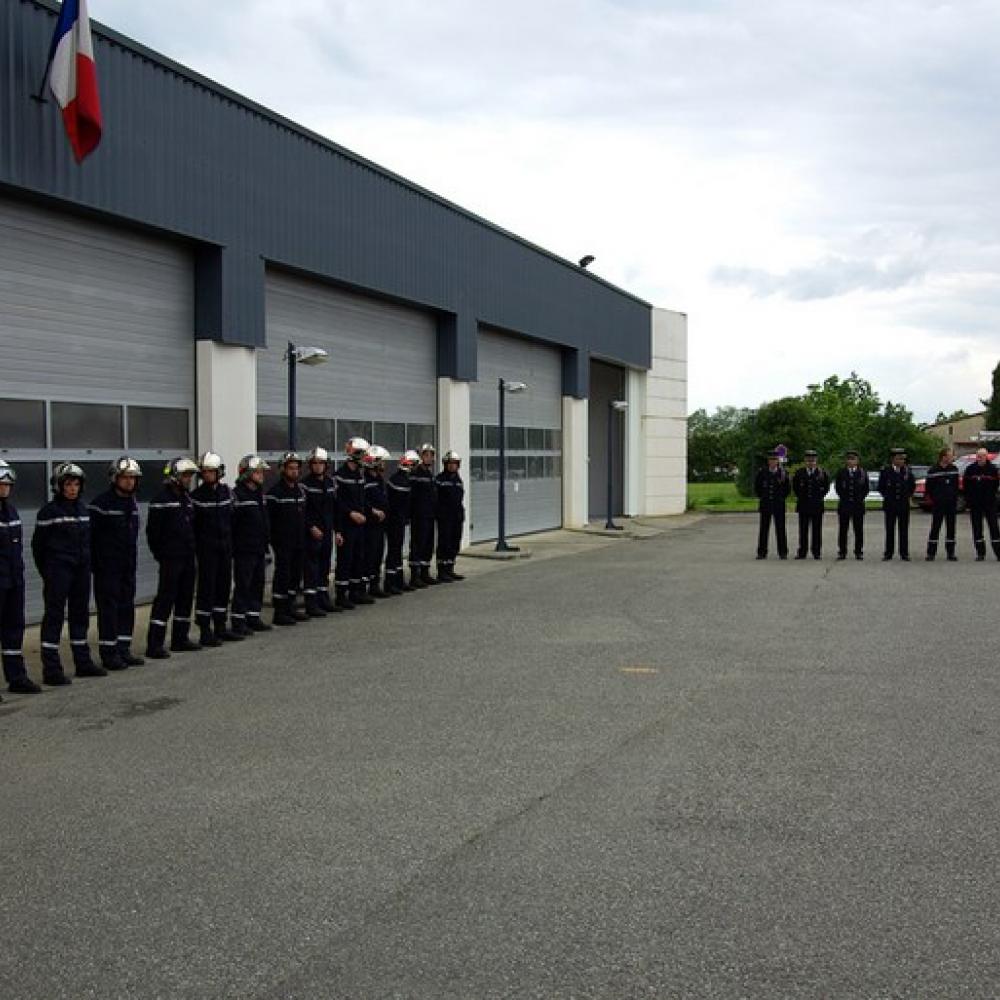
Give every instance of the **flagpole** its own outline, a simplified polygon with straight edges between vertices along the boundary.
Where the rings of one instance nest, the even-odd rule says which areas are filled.
[[[47,103],[47,99],[44,95],[45,87],[48,80],[51,67],[51,58],[47,62],[37,93],[31,95],[32,100],[43,104]]]

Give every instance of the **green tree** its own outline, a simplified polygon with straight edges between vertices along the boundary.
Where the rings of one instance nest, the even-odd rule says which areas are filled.
[[[744,442],[743,459],[740,464],[737,482],[739,491],[744,495],[752,495],[754,477],[766,458],[767,452],[780,444],[786,446],[791,461],[800,461],[803,452],[808,448],[815,446],[818,438],[818,426],[815,412],[802,397],[785,397],[763,404],[750,419]]]
[[[1000,430],[1000,362],[992,371],[992,393],[988,401],[984,401],[987,407],[985,419],[985,429],[990,430]]]
[[[747,420],[750,410],[727,406],[717,408],[714,414],[709,415],[703,408],[695,411],[688,417],[688,477],[690,481],[730,480],[741,459]]]

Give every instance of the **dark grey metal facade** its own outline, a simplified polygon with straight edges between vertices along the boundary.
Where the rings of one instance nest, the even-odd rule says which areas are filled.
[[[44,68],[58,6],[45,0],[3,0],[0,13],[0,186],[19,196],[32,196],[192,242],[196,258],[195,337],[251,346],[265,345],[265,262],[432,310],[438,318],[438,374],[471,380],[476,378],[476,334],[481,323],[561,346],[563,350],[563,391],[584,398],[588,393],[590,352],[639,368],[650,365],[650,305],[609,284],[97,24],[94,29],[105,133],[99,150],[79,168],[73,161],[55,104],[32,101]]]

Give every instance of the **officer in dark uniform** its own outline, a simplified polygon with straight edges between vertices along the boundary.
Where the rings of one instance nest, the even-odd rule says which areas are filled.
[[[1000,470],[989,460],[987,448],[979,448],[976,453],[976,460],[964,470],[964,491],[972,529],[977,561],[984,561],[986,549],[983,531],[983,522],[985,518],[990,532],[990,543],[996,557],[1000,561],[1000,526],[997,513],[997,496],[1000,483]]]
[[[389,458],[389,452],[382,446],[372,445],[362,458],[365,481],[364,486],[366,522],[364,528],[365,578],[368,596],[374,598],[394,596],[381,587],[383,561],[385,550],[385,525],[388,509],[387,485],[384,477],[386,462]]]
[[[892,560],[897,527],[898,531],[900,560],[909,561],[908,544],[908,530],[910,511],[910,499],[915,489],[916,483],[912,471],[906,463],[906,450],[894,447],[891,451],[890,464],[881,470],[878,482],[878,490],[882,497],[885,523],[885,545],[883,561]]]
[[[146,534],[149,548],[159,567],[157,592],[151,610],[147,640],[146,657],[153,659],[166,659],[170,654],[165,647],[168,620],[173,613],[170,650],[177,652],[196,651],[202,647],[189,638],[196,573],[196,555],[194,525],[194,510],[189,491],[198,466],[191,459],[179,457],[169,461],[164,470],[164,486],[149,504]]]
[[[25,623],[25,597],[23,543],[21,518],[11,498],[16,478],[15,470],[6,462],[0,459],[0,647],[4,676],[10,692],[22,694],[39,693],[41,689],[27,675],[22,648]]]
[[[68,606],[70,642],[76,675],[80,677],[106,676],[108,671],[93,662],[87,639],[91,585],[91,550],[89,516],[82,494],[85,483],[84,471],[75,463],[63,462],[56,466],[50,481],[54,498],[38,512],[32,542],[33,557],[44,584],[44,613],[41,630],[41,646],[44,684],[58,686],[70,683],[60,662],[59,645],[66,610]]]
[[[306,526],[306,493],[299,481],[302,459],[296,452],[286,452],[278,464],[280,479],[266,494],[271,546],[274,553],[274,572],[272,580],[273,624],[283,626],[289,626],[308,619],[308,615],[296,608],[295,604],[302,581]]]
[[[232,584],[232,492],[222,480],[225,474],[225,466],[220,455],[208,451],[198,461],[201,483],[192,493],[198,576],[196,606],[196,617],[200,632],[200,642],[203,647],[216,647],[227,641],[240,641],[244,637],[229,628],[228,618]]]
[[[766,559],[768,552],[768,540],[771,521],[773,518],[778,555],[780,559],[786,559],[788,551],[785,522],[786,500],[790,492],[790,483],[788,475],[780,463],[779,455],[775,450],[767,454],[767,466],[759,471],[755,479],[754,491],[759,500],[759,529],[757,553],[757,559]]]
[[[434,531],[437,506],[437,497],[434,468],[436,453],[433,444],[425,443],[420,446],[420,463],[410,476],[411,494],[410,546],[409,558],[412,586],[419,589],[439,582],[430,575],[430,562],[434,549]]]
[[[817,465],[818,452],[810,449],[804,452],[804,465],[796,471],[792,479],[792,489],[796,497],[796,509],[798,516],[799,540],[796,559],[804,559],[811,548],[814,559],[820,559],[822,546],[822,524],[825,507],[825,499],[830,487],[830,478],[827,472]]]
[[[942,521],[946,526],[946,535],[945,544],[947,559],[951,561],[957,561],[956,548],[956,521],[960,474],[953,460],[953,454],[950,448],[944,448],[939,453],[937,463],[929,469],[925,479],[927,495],[932,501],[932,522],[927,544],[926,561],[933,561],[937,552],[938,542]]]
[[[870,489],[867,472],[859,466],[859,456],[857,451],[849,450],[845,454],[846,465],[838,471],[835,480],[835,487],[838,497],[838,560],[846,560],[849,528],[853,528],[854,540],[854,555],[857,560],[863,560],[864,535],[865,501]]]
[[[119,670],[144,664],[143,658],[131,654],[135,614],[135,604],[140,518],[136,495],[142,472],[139,463],[129,456],[123,456],[110,463],[108,470],[109,488],[90,502],[88,509],[90,519],[91,561],[97,614],[100,660],[107,670]]]
[[[419,454],[413,450],[407,450],[399,459],[396,470],[388,480],[388,514],[386,524],[387,549],[386,553],[385,588],[386,592],[396,595],[415,589],[405,579],[403,567],[403,548],[405,532],[410,519],[411,495],[410,477],[412,472],[420,463]]]
[[[258,632],[271,630],[272,626],[263,622],[261,616],[265,584],[265,569],[269,538],[269,522],[263,487],[265,474],[270,467],[258,454],[248,454],[241,459],[238,470],[238,481],[233,493],[233,517],[232,521],[234,584],[232,607],[233,630],[246,638]]]
[[[304,588],[306,613],[311,617],[323,617],[328,612],[341,610],[330,601],[329,580],[334,542],[335,516],[336,512],[335,481],[329,473],[329,455],[326,449],[316,446],[307,457],[309,473],[301,482],[306,492],[306,531],[304,557]]]
[[[445,583],[463,580],[463,576],[455,572],[455,563],[461,547],[462,532],[465,519],[464,486],[460,473],[461,457],[456,451],[447,451],[443,458],[443,469],[436,477],[437,509],[437,579]]]
[[[364,438],[354,437],[345,444],[345,461],[338,467],[335,477],[337,492],[336,525],[338,546],[335,571],[336,605],[345,610],[353,610],[358,604],[373,604],[374,600],[362,591],[362,579],[365,575],[364,528],[367,521],[365,514],[365,484],[362,460],[371,445]]]

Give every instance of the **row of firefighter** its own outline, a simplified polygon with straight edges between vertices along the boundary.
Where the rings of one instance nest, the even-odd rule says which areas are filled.
[[[755,493],[759,500],[758,559],[767,559],[769,539],[773,523],[778,558],[786,559],[789,551],[785,527],[785,505],[790,493],[795,495],[799,529],[796,559],[821,558],[823,537],[822,524],[827,497],[832,485],[837,497],[838,535],[837,559],[846,560],[851,533],[855,559],[863,559],[866,503],[870,490],[868,474],[859,464],[858,451],[848,450],[844,456],[844,464],[833,477],[818,464],[818,453],[811,449],[804,452],[804,463],[791,477],[781,463],[782,455],[776,450],[767,453],[767,465],[755,477]],[[964,492],[977,561],[985,560],[987,539],[996,557],[1000,561],[1000,525],[998,521],[998,494],[1000,471],[982,447],[961,474],[950,448],[942,448],[926,475],[926,487],[933,513],[927,543],[925,560],[933,561],[937,555],[942,527],[945,531],[944,547],[948,561],[957,561],[957,519],[959,491]],[[904,448],[893,448],[888,463],[880,471],[877,484],[884,516],[883,561],[891,560],[898,550],[899,559],[909,561],[909,525],[911,500],[917,483]]]
[[[356,436],[346,443],[342,460],[334,471],[331,455],[319,446],[304,457],[289,451],[279,460],[277,482],[265,490],[268,463],[256,453],[241,458],[235,487],[225,484],[226,469],[220,456],[208,451],[197,460],[175,457],[164,468],[162,489],[150,500],[145,535],[159,570],[146,640],[145,656],[154,659],[242,640],[272,628],[263,618],[266,563],[273,552],[272,625],[289,626],[433,585],[463,580],[455,570],[465,516],[461,455],[449,450],[436,470],[436,450],[430,442],[400,455],[395,472],[387,476],[388,450]],[[43,581],[44,613],[41,628],[42,680],[53,687],[71,683],[60,657],[60,641],[67,618],[74,669],[77,677],[96,677],[145,662],[132,651],[140,523],[136,495],[142,471],[137,460],[125,455],[109,464],[107,490],[85,501],[85,471],[72,461],[58,464],[51,477],[52,499],[38,513],[31,542],[32,556]],[[36,693],[41,689],[28,677],[23,652],[25,595],[22,523],[15,504],[16,469],[0,460],[0,643],[5,681],[14,693]],[[94,658],[87,638],[92,588],[97,610],[99,659]],[[408,579],[404,572],[404,538],[409,528]],[[199,634],[191,635],[192,609]]]

